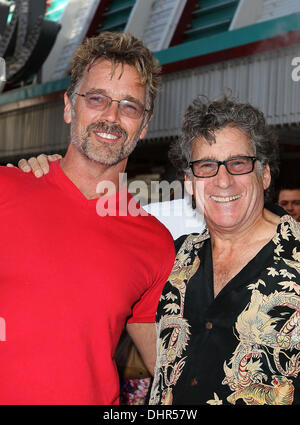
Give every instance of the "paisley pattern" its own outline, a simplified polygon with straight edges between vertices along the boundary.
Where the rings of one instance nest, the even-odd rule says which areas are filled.
[[[204,369],[208,373],[203,382],[215,382],[216,389],[212,391],[202,387],[199,391],[208,396],[203,403],[214,404],[237,404],[259,405],[268,404],[287,405],[295,402],[295,384],[300,392],[299,372],[300,368],[300,225],[287,214],[281,219],[276,232],[271,242],[271,262],[265,265],[258,273],[255,280],[248,282],[242,289],[241,296],[248,299],[241,306],[247,306],[236,312],[230,332],[232,338],[228,342],[232,354],[221,359],[219,371]],[[181,387],[188,388],[183,373],[191,355],[191,351],[197,348],[191,345],[192,335],[192,327],[184,312],[187,288],[192,278],[197,279],[197,274],[200,264],[200,251],[210,235],[206,229],[202,235],[189,235],[184,241],[177,254],[175,264],[161,297],[157,313],[157,330],[159,338],[157,348],[157,362],[150,400],[150,404],[172,404],[174,392]],[[224,347],[220,346],[220,356]]]

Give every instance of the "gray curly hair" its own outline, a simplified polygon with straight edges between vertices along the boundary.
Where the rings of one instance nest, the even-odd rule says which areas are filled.
[[[263,113],[248,103],[242,103],[234,99],[230,99],[225,96],[219,100],[210,101],[203,96],[198,96],[187,109],[184,118],[179,138],[174,141],[170,148],[169,154],[169,158],[174,166],[177,170],[180,177],[184,175],[192,176],[191,170],[188,165],[192,160],[192,150],[193,142],[197,139],[202,138],[209,144],[215,143],[215,132],[227,126],[231,126],[236,128],[243,132],[250,140],[254,151],[254,155],[258,158],[258,172],[262,173],[265,165],[269,164],[272,180],[273,182],[279,173],[279,152],[277,138],[272,130],[267,124]],[[272,184],[265,194],[265,199],[269,200],[273,190]]]

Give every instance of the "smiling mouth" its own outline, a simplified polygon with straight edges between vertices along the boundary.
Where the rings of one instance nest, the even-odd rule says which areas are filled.
[[[115,135],[110,133],[102,132],[95,132],[96,136],[97,136],[108,141],[113,141],[111,142],[119,140],[120,136]]]
[[[230,202],[234,201],[242,197],[240,196],[242,195],[236,195],[228,197],[220,197],[211,195],[210,197],[213,201],[221,203]]]

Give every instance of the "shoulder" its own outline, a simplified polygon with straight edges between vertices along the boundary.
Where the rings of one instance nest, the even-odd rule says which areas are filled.
[[[129,224],[134,226],[132,233],[138,245],[140,243],[147,248],[148,251],[153,257],[160,253],[170,250],[174,251],[174,241],[170,232],[157,218],[144,209],[134,197],[128,192],[126,192],[127,200],[127,208],[126,214]]]
[[[36,178],[33,173],[26,173],[17,168],[2,166],[0,166],[0,194],[1,204],[9,200],[14,199],[18,197],[19,201],[26,199],[28,199],[29,196],[34,197],[35,191],[40,189],[45,183],[47,175],[41,178]]]
[[[5,178],[5,176],[11,177],[9,176],[15,176],[17,175],[22,171],[18,168],[14,167],[0,166],[0,176]]]
[[[153,239],[157,241],[159,245],[165,246],[171,246],[173,250],[174,248],[174,240],[168,228],[159,220],[154,216],[150,214],[146,214],[148,215],[144,217],[147,222],[147,228],[148,226],[151,233],[151,239]]]
[[[0,166],[0,172],[1,178],[17,179],[20,177],[31,175],[33,174],[31,173],[26,173],[20,170],[19,168],[15,167]]]
[[[182,235],[181,237],[177,238],[174,242],[176,253],[177,253],[183,244],[186,239],[187,239],[188,235]]]
[[[277,262],[280,260],[284,262],[284,268],[290,267],[300,272],[300,223],[296,222],[292,217],[287,214],[284,216],[282,216],[275,235],[272,240],[274,247],[274,258]]]
[[[143,252],[147,259],[152,265],[154,269],[159,275],[164,274],[164,282],[165,284],[169,273],[174,263],[175,257],[176,256],[173,237],[167,228],[155,217],[149,214],[137,217],[137,223],[141,224],[135,227],[137,238],[143,247]],[[166,269],[168,274],[163,273]]]
[[[28,181],[33,179],[34,177],[32,173],[25,173],[19,169],[17,168],[2,166],[0,166],[0,183],[1,191],[7,190],[14,187],[18,186],[24,182]]]
[[[291,232],[292,236],[292,240],[294,244],[295,245],[300,246],[300,222],[298,222],[290,216],[288,215],[286,215],[281,218],[281,219],[284,224],[288,226]],[[281,228],[281,234],[284,233],[284,228]]]

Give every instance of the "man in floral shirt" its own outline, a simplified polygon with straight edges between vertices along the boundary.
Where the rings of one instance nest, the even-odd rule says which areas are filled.
[[[171,150],[175,166],[184,172],[187,185],[199,209],[203,212],[207,226],[203,233],[180,237],[176,242],[177,255],[174,267],[160,299],[157,314],[158,341],[156,370],[149,404],[213,404],[282,405],[300,404],[300,225],[277,206],[266,207],[266,194],[278,170],[276,141],[261,112],[251,106],[224,98],[218,101],[206,102],[196,99],[186,112],[181,136]]]

